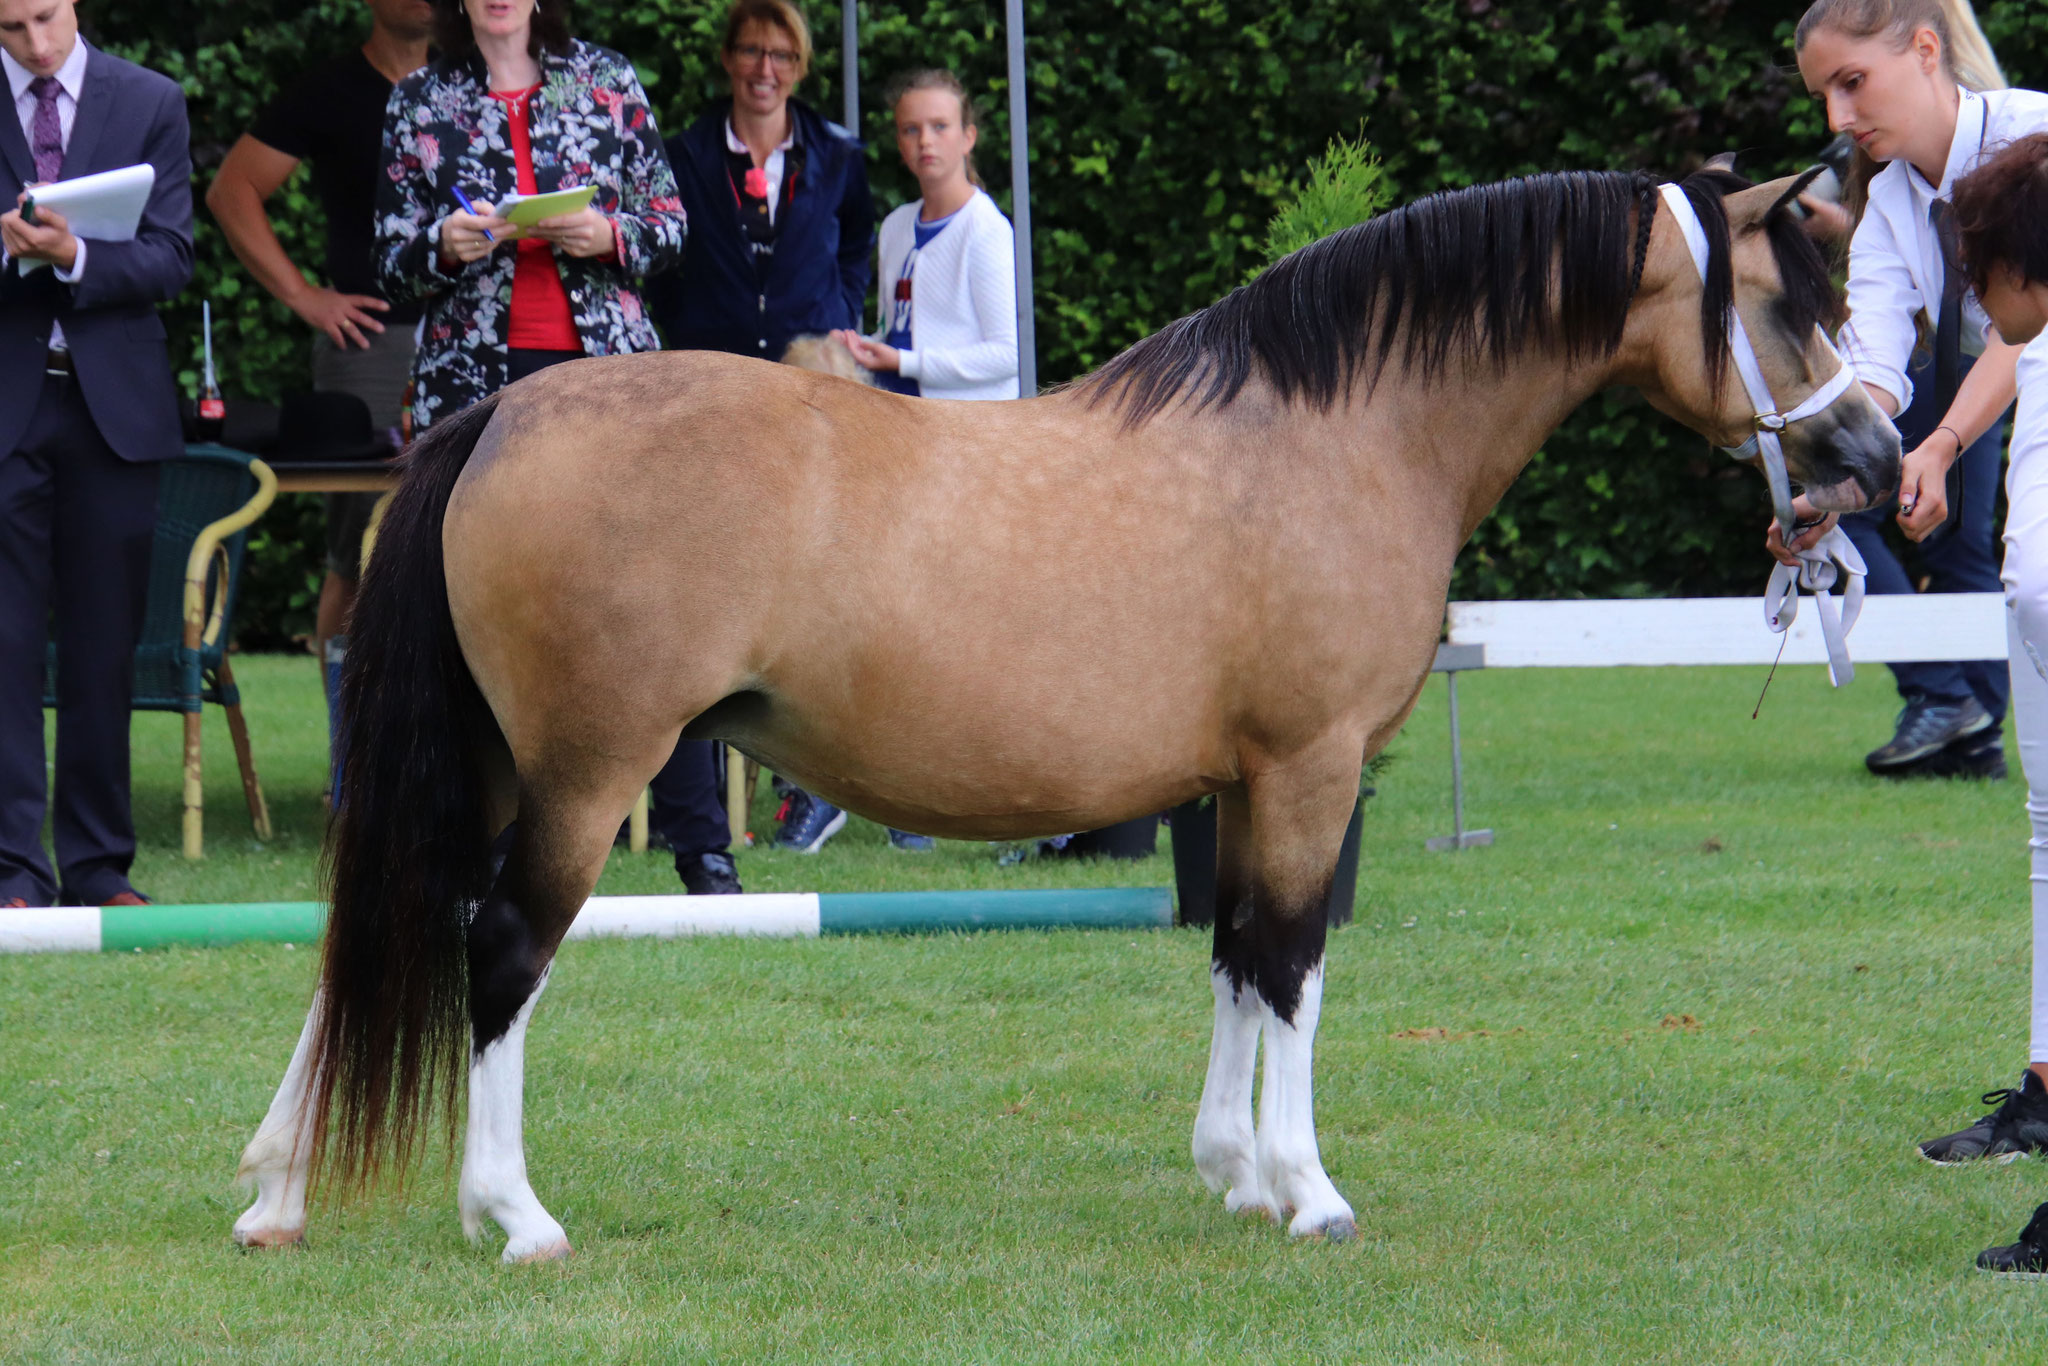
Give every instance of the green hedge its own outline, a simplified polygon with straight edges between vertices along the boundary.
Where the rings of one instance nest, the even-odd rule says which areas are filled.
[[[1825,140],[1820,111],[1799,86],[1788,43],[1798,0],[1736,4],[1729,0],[1301,0],[1282,8],[1240,0],[1130,0],[1082,5],[1028,0],[1040,374],[1047,383],[1076,376],[1163,323],[1221,295],[1257,263],[1272,211],[1335,134],[1364,134],[1397,202],[1435,189],[1566,167],[1641,167],[1678,174],[1718,151],[1738,148],[1758,176],[1789,169]],[[1762,486],[1629,394],[1594,401],[1551,440],[1462,557],[1453,592],[1472,597],[1754,592],[1761,569]],[[360,0],[97,0],[83,8],[96,40],[182,80],[191,101],[195,163],[201,192],[223,152],[276,90],[306,66],[359,40],[366,19]],[[1001,3],[869,3],[861,6],[863,90],[873,180],[884,211],[914,192],[881,125],[878,95],[886,75],[908,65],[951,64],[984,99],[982,173],[1007,205],[1007,92]],[[169,313],[191,385],[199,298],[215,299],[227,391],[270,398],[306,383],[306,330],[246,277],[202,212],[195,286]],[[724,5],[703,0],[585,0],[577,31],[633,57],[668,130],[723,89],[713,52]],[[245,644],[272,644],[307,628],[318,563],[317,509],[305,506],[274,512],[258,539],[241,628]],[[1995,0],[1979,11],[2014,83],[2048,81],[2048,9],[2034,0]],[[818,11],[819,60],[802,94],[830,113],[839,110],[838,8]],[[295,181],[275,216],[297,260],[317,260],[317,209]]]

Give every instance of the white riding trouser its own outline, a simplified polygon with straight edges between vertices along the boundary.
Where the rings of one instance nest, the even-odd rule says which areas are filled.
[[[2027,809],[2031,824],[2030,848],[2033,949],[2030,1062],[2048,1062],[2048,332],[2025,348],[2018,363],[2018,397],[2007,476],[2008,510],[2002,576],[2007,607],[2012,716],[2020,761],[2028,786]]]

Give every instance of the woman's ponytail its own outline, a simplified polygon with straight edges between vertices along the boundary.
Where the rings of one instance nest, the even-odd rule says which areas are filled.
[[[1939,0],[1946,22],[1946,38],[1950,70],[1961,86],[1979,92],[2005,89],[2007,85],[1994,53],[1979,24],[1969,0]]]

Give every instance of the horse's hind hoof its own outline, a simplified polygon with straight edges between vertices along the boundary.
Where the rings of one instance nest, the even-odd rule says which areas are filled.
[[[270,1229],[234,1230],[234,1241],[242,1247],[252,1249],[272,1249],[303,1246],[305,1239],[304,1228],[292,1229]]]
[[[527,1265],[565,1261],[572,1255],[571,1244],[564,1238],[522,1250],[517,1250],[509,1244],[505,1250],[502,1260],[506,1265]]]

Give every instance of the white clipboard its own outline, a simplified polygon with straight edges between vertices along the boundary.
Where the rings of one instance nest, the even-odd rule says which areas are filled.
[[[83,239],[120,242],[134,239],[155,182],[155,167],[145,163],[37,186],[29,191],[30,203],[55,210],[65,218],[73,236]],[[43,260],[18,259],[17,268],[22,275],[49,264]]]

